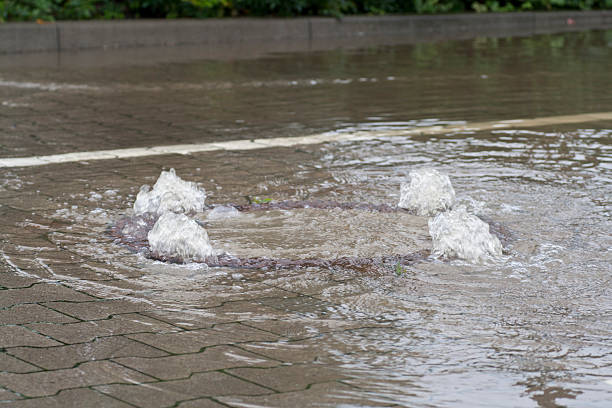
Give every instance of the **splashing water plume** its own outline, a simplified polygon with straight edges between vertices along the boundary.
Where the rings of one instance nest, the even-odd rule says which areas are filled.
[[[185,262],[192,260],[199,261],[204,261],[207,257],[212,256],[214,252],[209,240],[206,230],[202,227],[194,220],[183,214],[178,214],[171,212],[167,212],[160,217],[147,235],[151,251],[159,258],[168,259],[168,260],[179,259]]]
[[[406,209],[414,212],[420,216],[433,216],[452,207],[455,199],[455,193],[448,176],[433,169],[418,169],[409,173],[409,182],[401,184],[401,195],[398,207]]]
[[[146,235],[151,255],[155,259],[179,262],[199,261],[203,262],[214,254],[206,230],[193,220],[182,213],[195,213],[205,211],[206,192],[194,183],[185,181],[177,177],[173,168],[168,171],[162,171],[152,190],[146,185],[142,187],[134,204],[135,215],[148,217],[131,226],[127,223],[121,233],[132,241],[146,243],[144,238]],[[502,248],[499,239],[489,232],[489,225],[473,215],[468,214],[464,207],[444,212],[452,207],[455,199],[455,193],[448,176],[433,169],[418,169],[409,173],[409,182],[401,184],[401,199],[397,208],[407,209],[420,216],[433,216],[440,213],[436,218],[429,220],[429,231],[433,241],[434,255],[446,257],[456,257],[472,262],[482,262],[501,254]],[[375,209],[383,212],[394,211],[394,207],[360,204],[325,202],[281,202],[263,205],[263,208],[247,206],[216,206],[208,214],[207,218],[212,220],[234,217],[242,211],[272,208],[337,208],[348,209],[352,208]],[[147,227],[154,223],[153,227],[147,234]]]
[[[148,212],[160,215],[168,212],[183,213],[204,211],[205,206],[206,192],[195,183],[186,181],[177,176],[174,169],[167,171],[162,171],[152,190],[147,184],[142,186],[133,207],[136,215],[140,215]]]
[[[455,257],[475,263],[483,263],[502,255],[502,246],[499,239],[490,233],[488,224],[466,211],[464,206],[459,208],[438,214],[435,218],[429,220],[429,231],[433,241],[433,254],[439,256],[448,258]]]

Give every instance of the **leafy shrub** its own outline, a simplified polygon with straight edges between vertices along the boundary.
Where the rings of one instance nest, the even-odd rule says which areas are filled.
[[[301,16],[314,15],[339,17],[352,14],[425,13],[442,13],[466,11],[486,12],[495,11],[572,9],[586,10],[591,9],[612,9],[612,0],[0,0],[0,21],[30,21],[41,20],[48,21],[70,19],[75,20],[92,19],[153,18],[248,16]]]

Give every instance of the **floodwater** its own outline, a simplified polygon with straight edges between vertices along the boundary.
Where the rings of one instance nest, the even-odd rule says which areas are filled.
[[[57,63],[39,67],[0,61],[0,158],[95,150],[306,135],[332,131],[381,133],[381,138],[247,151],[221,151],[4,169],[0,171],[2,257],[18,273],[69,284],[105,297],[124,297],[153,304],[160,311],[196,326],[207,319],[220,322],[238,318],[254,327],[277,327],[283,341],[245,343],[245,349],[263,354],[286,355],[286,363],[334,367],[345,379],[328,389],[325,402],[337,406],[375,406],[389,404],[408,407],[537,406],[605,407],[612,399],[612,120],[539,127],[466,131],[437,135],[384,135],[385,131],[431,126],[612,111],[612,30],[519,38],[469,40],[263,56],[236,60],[195,60],[149,64],[142,60],[75,67]],[[200,183],[212,204],[245,204],[250,200],[324,200],[397,204],[401,185],[411,170],[426,166],[449,174],[459,203],[472,213],[502,224],[510,233],[503,257],[488,265],[432,258],[406,267],[400,275],[393,269],[364,274],[338,269],[252,270],[211,268],[201,265],[170,265],[150,260],[117,245],[106,233],[108,226],[128,213],[141,184],[153,184],[162,169],[174,168],[182,179]],[[240,255],[291,258],[388,255],[432,248],[426,218],[405,214],[356,211],[300,209],[251,213],[211,219],[200,213],[214,247]],[[247,301],[258,308],[213,314],[207,308],[226,302]],[[221,400],[231,406],[255,406],[245,396]]]

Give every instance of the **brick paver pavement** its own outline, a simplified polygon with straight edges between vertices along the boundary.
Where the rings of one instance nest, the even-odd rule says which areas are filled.
[[[39,169],[14,169],[10,172],[19,180],[19,188],[6,188],[0,199],[1,250],[0,263],[0,407],[133,407],[312,406],[359,402],[360,389],[346,382],[351,376],[340,367],[333,355],[354,353],[356,346],[336,344],[333,334],[365,327],[385,327],[385,323],[370,317],[347,319],[338,304],[322,293],[331,288],[346,288],[350,296],[359,285],[350,286],[356,276],[338,271],[309,271],[309,282],[303,281],[303,271],[240,271],[240,276],[224,273],[218,275],[169,266],[171,272],[164,272],[162,265],[144,261],[115,244],[105,233],[108,224],[125,212],[140,184],[154,181],[162,165],[175,167],[185,179],[200,179],[215,201],[240,201],[239,192],[251,188],[242,177],[220,175],[212,185],[197,169],[220,164],[204,154],[184,157],[169,156],[152,160],[127,160],[47,166],[42,174]],[[269,170],[256,167],[246,154],[236,171],[261,172],[262,180]],[[263,152],[267,160],[274,160],[276,152]],[[174,273],[181,275],[185,281],[168,279]],[[66,174],[79,174],[79,180]]]

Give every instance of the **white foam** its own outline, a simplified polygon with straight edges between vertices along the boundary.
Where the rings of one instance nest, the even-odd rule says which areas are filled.
[[[408,182],[401,185],[401,196],[398,206],[415,212],[418,216],[432,216],[440,212],[451,208],[455,200],[455,193],[448,176],[440,173],[434,169],[418,169],[409,173]]]
[[[148,185],[143,185],[138,194],[134,203],[134,212],[138,215],[143,214],[147,212],[159,214],[163,214],[167,212],[183,213],[194,212],[200,212],[204,210],[206,196],[206,192],[195,183],[186,181],[177,176],[173,168],[168,171],[162,171],[152,190]]]
[[[170,258],[179,258],[186,262],[193,260],[198,261],[204,261],[206,257],[212,256],[214,252],[209,240],[206,230],[195,221],[183,214],[177,214],[172,212],[168,212],[160,216],[148,235],[148,239],[151,251],[158,255]]]
[[[498,238],[489,232],[489,225],[477,217],[468,213],[464,206],[459,208],[438,214],[435,218],[429,220],[429,231],[433,241],[433,255],[444,257],[455,257],[476,263],[483,263],[502,255],[502,246]]]

